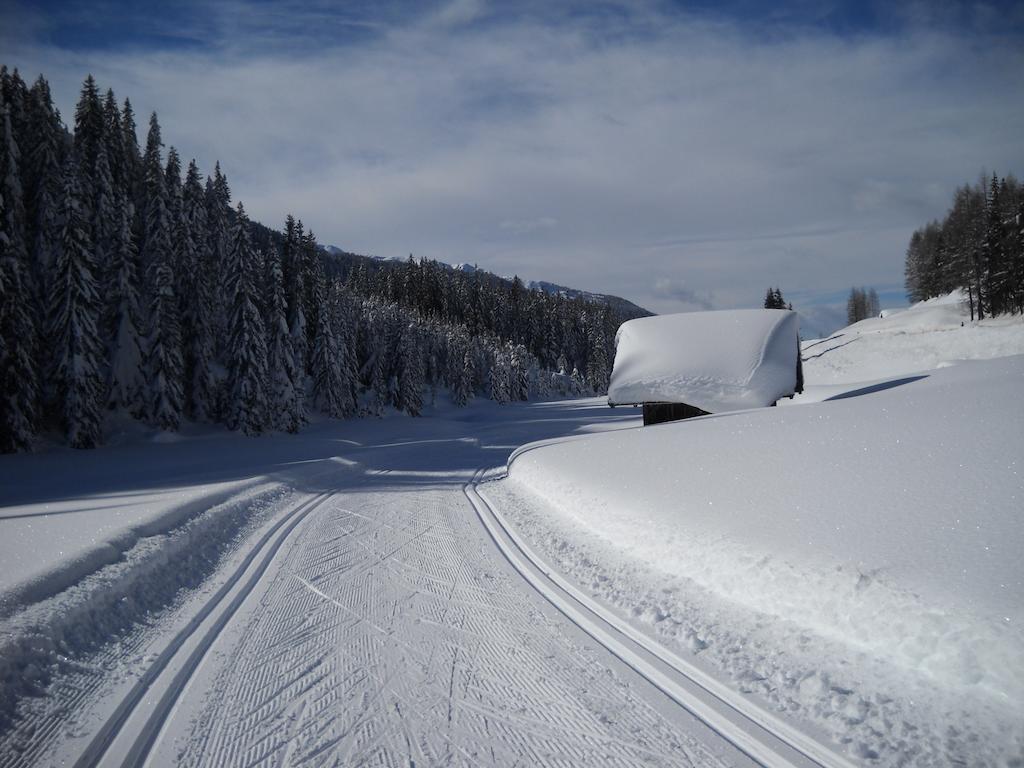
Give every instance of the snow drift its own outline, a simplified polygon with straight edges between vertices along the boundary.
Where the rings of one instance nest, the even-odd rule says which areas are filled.
[[[770,405],[795,391],[799,344],[797,315],[791,311],[754,309],[675,314],[634,319],[622,324],[616,336],[616,354],[608,394],[609,405],[622,405],[649,402],[685,403],[713,413]]]

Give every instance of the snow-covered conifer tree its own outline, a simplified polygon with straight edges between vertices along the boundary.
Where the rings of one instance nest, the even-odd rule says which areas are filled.
[[[417,323],[406,323],[401,332],[398,347],[398,389],[396,406],[413,416],[419,416],[423,406],[424,368],[421,335]]]
[[[147,204],[141,260],[146,271],[149,312],[149,329],[146,347],[146,365],[148,417],[160,429],[177,430],[183,409],[181,349],[178,302],[175,293],[174,257],[171,240],[172,227],[168,211],[165,174],[160,157],[161,138],[157,116],[152,114],[143,163]]]
[[[133,232],[135,229],[135,218],[139,219],[139,227],[141,231],[141,219],[145,209],[144,202],[144,173],[137,135],[137,127],[132,106],[127,97],[123,104],[121,116],[122,142],[124,151],[123,158],[124,177],[123,182],[129,195],[130,210],[133,218]]]
[[[281,255],[275,247],[268,255],[267,277],[269,290],[269,299],[267,309],[268,351],[268,365],[272,422],[275,428],[288,432],[297,432],[306,421],[303,386],[304,375],[296,363],[286,315],[287,309],[284,280],[281,265]]]
[[[357,324],[356,311],[352,303],[350,295],[337,281],[331,285],[332,317],[338,348],[340,375],[340,394],[342,411],[346,417],[357,413],[359,380],[357,351]]]
[[[286,219],[282,259],[282,269],[284,273],[287,316],[292,343],[293,352],[298,370],[304,374],[307,370],[308,344],[307,322],[305,300],[307,279],[305,262],[302,256],[300,246],[302,237],[301,224],[297,225],[293,217],[289,214]]]
[[[250,241],[249,224],[243,205],[239,202],[230,238],[225,285],[230,307],[228,358],[228,389],[227,420],[229,427],[253,436],[264,431],[268,420],[266,335],[258,301],[258,259]]]
[[[127,194],[129,181],[126,175],[126,156],[124,142],[124,131],[120,110],[114,92],[108,88],[103,101],[103,138],[114,189],[117,194]]]
[[[127,195],[121,194],[117,207],[118,233],[111,252],[112,278],[109,290],[109,298],[115,308],[112,319],[113,341],[110,353],[110,373],[108,385],[107,408],[123,408],[136,418],[144,418],[146,414],[146,388],[142,365],[143,358],[138,299],[137,253],[132,236]]]
[[[302,259],[305,286],[304,307],[307,326],[307,349],[312,350],[318,330],[317,323],[319,316],[317,307],[328,299],[328,284],[322,260],[319,256],[319,248],[315,234],[311,231],[303,232],[301,220],[297,224],[297,232],[299,239],[300,258]]]
[[[462,331],[450,329],[447,335],[447,345],[448,349],[446,379],[450,391],[452,402],[458,406],[463,406],[467,405],[472,396],[472,361],[468,347],[468,341]]]
[[[198,421],[212,421],[216,412],[217,383],[213,371],[215,345],[213,336],[214,328],[214,286],[210,277],[217,273],[213,264],[208,231],[206,202],[196,163],[193,159],[188,168],[182,194],[183,247],[179,269],[179,301],[182,313],[184,364],[188,408],[192,418]]]
[[[510,375],[510,399],[514,401],[529,401],[530,389],[530,375],[531,356],[526,348],[520,344],[514,344],[509,351]]]
[[[493,352],[493,362],[490,372],[490,389],[491,399],[500,404],[507,404],[510,400],[510,386],[511,374],[509,352],[502,346],[496,345]]]
[[[586,313],[585,320],[585,333],[588,346],[586,382],[592,391],[599,392],[606,391],[610,374],[610,368],[604,329],[603,313],[596,308]],[[777,293],[777,299],[781,302],[781,293]],[[784,304],[775,308],[785,308]]]
[[[75,113],[74,146],[86,180],[82,189],[92,193],[92,180],[91,176],[95,169],[96,159],[104,139],[104,114],[99,92],[91,73],[83,83]]]
[[[313,395],[316,406],[325,414],[334,418],[343,418],[346,414],[343,387],[343,379],[339,347],[331,311],[331,303],[325,299],[317,307],[316,327],[317,331],[314,341],[311,360]]]
[[[53,346],[55,394],[70,446],[78,448],[89,448],[99,444],[101,436],[101,389],[103,380],[99,368],[101,342],[98,328],[101,314],[84,195],[79,178],[81,171],[76,153],[71,155],[65,165],[62,234],[51,287],[50,316],[50,342]]]
[[[119,234],[119,226],[115,186],[110,168],[106,143],[102,142],[99,147],[93,172],[92,185],[94,196],[92,206],[92,226],[94,255],[96,267],[95,276],[100,286],[108,285],[112,275],[112,261],[111,254]],[[113,307],[104,306],[105,319],[109,317]]]
[[[230,189],[217,161],[213,175],[207,177],[205,192],[207,227],[207,241],[210,252],[210,263],[215,270],[205,278],[212,281],[218,294],[225,295],[227,290],[226,284],[228,271],[230,242],[232,233],[229,227],[229,219]],[[228,336],[229,312],[222,302],[215,302],[213,306],[212,325],[214,337],[217,344],[214,350],[215,355],[223,352],[225,357],[224,341]]]
[[[27,106],[29,146],[23,157],[28,170],[23,176],[29,183],[25,185],[25,203],[28,220],[28,245],[34,270],[33,277],[38,286],[36,300],[41,308],[46,306],[46,283],[56,256],[59,238],[58,214],[62,192],[63,130],[58,112],[53,105],[48,83],[40,75],[30,92]]]
[[[34,434],[37,415],[38,391],[36,336],[32,310],[33,296],[27,263],[28,257],[18,149],[14,136],[9,107],[4,104],[0,116],[0,453],[27,449]]]

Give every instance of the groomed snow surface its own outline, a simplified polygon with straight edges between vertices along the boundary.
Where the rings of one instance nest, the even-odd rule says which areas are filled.
[[[608,402],[617,405],[651,402],[685,403],[711,413],[765,406],[795,392],[798,348],[798,318],[795,312],[781,310],[747,309],[674,314],[634,319],[622,324],[616,336],[616,354],[608,394]]]
[[[543,558],[656,638],[805,728],[825,733],[855,759],[878,765],[1018,765],[1024,756],[1024,426],[1024,324],[1017,318],[963,324],[962,302],[950,296],[804,343],[807,393],[788,408],[748,410],[523,449],[512,458],[508,478],[482,488]]]

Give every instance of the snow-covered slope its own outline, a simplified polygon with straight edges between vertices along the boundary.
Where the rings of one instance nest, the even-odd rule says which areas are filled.
[[[587,590],[616,607],[678,651],[687,649],[712,670],[809,728],[818,728],[868,764],[1005,764],[1024,755],[1024,509],[1024,411],[1019,402],[1024,373],[1024,351],[1024,325],[1020,318],[961,324],[961,306],[951,297],[852,326],[821,342],[804,346],[809,390],[800,407],[745,411],[602,435],[524,450],[515,457],[507,480],[489,486],[487,491],[543,556]]]
[[[961,360],[988,359],[1024,353],[1024,323],[1018,316],[1007,316],[976,322],[970,321],[964,297],[959,292],[919,303],[907,309],[883,311],[884,317],[867,319],[836,332],[825,339],[804,341],[803,348],[805,377],[809,385],[829,385],[899,376],[934,369]]]

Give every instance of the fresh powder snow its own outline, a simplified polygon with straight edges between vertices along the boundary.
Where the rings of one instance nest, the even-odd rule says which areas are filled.
[[[608,392],[608,403],[618,405],[652,402],[685,403],[711,413],[770,405],[795,391],[798,347],[798,316],[791,311],[754,309],[675,314],[640,318],[622,323],[616,337],[616,354]]]

